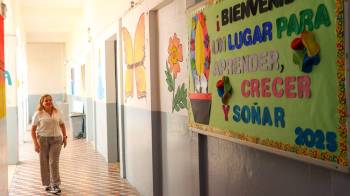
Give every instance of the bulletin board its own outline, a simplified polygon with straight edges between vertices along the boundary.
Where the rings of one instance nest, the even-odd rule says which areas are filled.
[[[347,109],[346,100],[344,18],[344,0],[331,1],[327,0],[310,1],[300,0],[225,0],[188,11],[189,61],[189,106],[189,127],[197,132],[225,139],[300,160],[347,172],[349,167],[348,144],[348,131],[346,113]]]

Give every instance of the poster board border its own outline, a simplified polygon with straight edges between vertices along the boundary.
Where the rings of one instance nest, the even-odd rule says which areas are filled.
[[[345,173],[349,173],[350,171],[349,167],[344,167],[339,165],[335,163],[324,161],[317,159],[305,156],[291,152],[278,149],[249,141],[249,139],[245,140],[239,139],[241,138],[231,137],[223,133],[218,133],[220,132],[215,131],[215,128],[209,128],[209,126],[205,126],[195,123],[189,123],[189,130],[196,133],[225,140],[238,144],[271,153],[285,157],[312,164],[339,171]]]

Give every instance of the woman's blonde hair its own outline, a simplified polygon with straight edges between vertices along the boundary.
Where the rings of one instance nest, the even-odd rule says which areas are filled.
[[[48,94],[44,94],[46,95],[42,95],[40,99],[39,103],[37,107],[37,111],[43,111],[44,109],[43,103],[45,98],[50,97],[52,100],[52,96]],[[52,109],[54,109],[51,111],[56,112],[57,110],[54,105],[52,105]]]

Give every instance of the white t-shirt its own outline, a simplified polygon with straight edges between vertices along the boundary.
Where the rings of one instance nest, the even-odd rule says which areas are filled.
[[[49,114],[44,110],[42,111],[37,111],[34,113],[32,121],[32,125],[36,125],[37,127],[37,131],[36,129],[37,135],[44,137],[56,137],[61,136],[60,126],[58,125],[63,124],[63,122],[60,113],[57,111],[52,113],[52,116]]]

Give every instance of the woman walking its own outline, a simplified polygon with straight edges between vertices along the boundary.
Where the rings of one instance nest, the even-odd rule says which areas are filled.
[[[60,184],[61,184],[59,172],[59,158],[62,145],[66,148],[67,142],[67,138],[66,129],[64,123],[61,118],[59,111],[54,107],[52,97],[51,95],[46,94],[41,97],[36,111],[33,116],[31,133],[33,140],[36,152],[39,153],[40,159],[40,165],[42,185],[45,186],[45,190],[55,193],[61,193]]]

